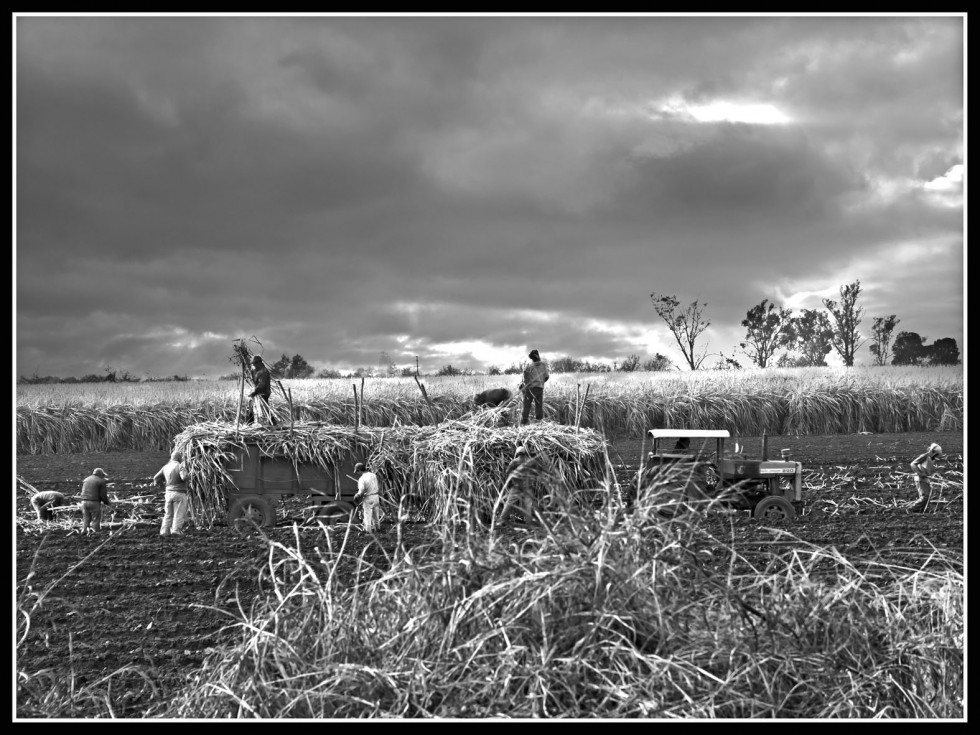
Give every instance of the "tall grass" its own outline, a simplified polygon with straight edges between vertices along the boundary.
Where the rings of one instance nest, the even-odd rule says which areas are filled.
[[[652,427],[723,428],[742,436],[769,434],[819,434],[962,430],[965,388],[961,368],[883,368],[828,368],[654,373],[556,374],[545,389],[545,418],[559,424],[574,425],[580,413],[580,424],[608,436],[638,436]],[[79,452],[117,450],[164,450],[187,425],[216,421],[235,422],[240,390],[234,382],[202,381],[167,384],[23,385],[17,386],[17,453]],[[343,379],[282,381],[292,396],[293,420],[382,427],[460,419],[473,409],[472,396],[488,387],[509,387],[516,392],[519,375],[425,378],[424,383],[435,410],[431,409],[411,378],[366,379],[362,397],[360,382]],[[280,420],[289,423],[289,407],[281,394],[273,395],[273,406]],[[519,400],[515,398],[508,406],[511,421],[519,419]],[[355,401],[353,382],[358,387],[359,406]]]
[[[793,555],[762,569],[739,555],[724,524],[706,522],[701,514],[666,522],[656,516],[656,493],[643,495],[630,516],[611,504],[599,511],[570,505],[539,512],[540,531],[530,536],[486,528],[475,522],[441,524],[441,540],[428,549],[400,549],[379,567],[346,552],[346,533],[324,527],[322,541],[304,554],[298,531],[293,545],[270,541],[261,581],[270,594],[239,614],[236,640],[212,653],[184,690],[158,714],[175,718],[351,718],[356,717],[543,718],[956,718],[964,714],[964,581],[956,560],[937,553],[928,570],[882,564],[858,566],[832,550],[799,543]],[[354,565],[357,584],[335,573],[343,564]]]

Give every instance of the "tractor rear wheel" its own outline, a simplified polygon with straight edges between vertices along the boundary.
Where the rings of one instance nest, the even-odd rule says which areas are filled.
[[[792,503],[782,496],[767,496],[760,500],[753,510],[753,517],[760,520],[771,521],[776,521],[793,520],[796,516],[796,511]]]
[[[254,526],[265,527],[274,526],[276,518],[275,510],[268,499],[257,495],[245,495],[234,500],[229,509],[227,516],[228,525],[241,532],[246,532]]]

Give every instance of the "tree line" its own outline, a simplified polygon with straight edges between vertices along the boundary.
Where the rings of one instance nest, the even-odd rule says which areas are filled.
[[[944,337],[926,345],[927,338],[915,332],[894,330],[901,321],[895,314],[873,317],[870,339],[859,331],[865,312],[859,301],[861,293],[860,280],[839,287],[839,299],[823,299],[824,309],[802,309],[798,315],[765,299],[749,309],[740,324],[746,331],[737,348],[757,367],[824,367],[828,356],[835,350],[846,367],[853,366],[859,349],[868,343],[873,365],[957,365],[960,361],[960,351],[955,339]],[[654,309],[675,339],[689,368],[736,369],[743,367],[735,357],[709,351],[704,334],[711,322],[706,313],[708,304],[698,299],[683,306],[675,296],[653,292],[650,296]],[[273,377],[279,379],[393,377],[411,377],[419,375],[418,366],[397,367],[384,352],[378,367],[359,367],[346,372],[327,368],[318,370],[299,354],[283,355],[268,365]],[[676,367],[668,357],[657,353],[645,360],[635,353],[609,363],[577,359],[567,354],[548,361],[552,373],[584,372],[589,373],[663,371]],[[127,371],[105,366],[103,375],[91,374],[80,378],[47,376],[18,377],[20,383],[163,382],[188,381],[188,376],[151,377],[140,378]],[[479,374],[474,370],[447,364],[433,374],[437,376],[461,376]],[[486,375],[522,374],[526,364],[520,363],[504,368],[489,366]],[[220,380],[238,380],[241,371],[220,376]]]
[[[823,298],[824,309],[802,309],[798,315],[765,299],[749,309],[740,324],[747,331],[737,347],[756,366],[798,367],[827,366],[826,357],[835,351],[847,367],[853,366],[859,349],[870,341],[859,330],[865,312],[859,301],[861,293],[860,280],[839,287],[839,299]],[[938,339],[931,345],[925,344],[926,338],[914,332],[894,332],[900,320],[895,314],[873,317],[870,349],[873,365],[956,365],[961,360],[956,340],[948,337]],[[654,309],[675,339],[689,368],[697,371],[713,355],[721,360],[711,367],[741,367],[736,358],[710,352],[703,332],[712,324],[706,314],[707,304],[698,299],[685,306],[674,296],[655,292],[650,295]]]

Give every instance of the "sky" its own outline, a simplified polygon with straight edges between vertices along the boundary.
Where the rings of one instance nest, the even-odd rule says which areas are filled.
[[[870,337],[873,317],[896,314],[897,329],[965,344],[965,15],[505,16],[160,16],[19,14],[14,16],[14,372],[24,376],[104,374],[106,366],[138,376],[214,377],[230,372],[233,340],[256,338],[266,358],[299,354],[318,369],[374,368],[382,360],[432,373],[447,365],[479,371],[523,363],[533,347],[548,361],[563,356],[604,363],[661,353],[683,366],[682,354],[651,303],[652,292],[706,304],[705,350],[751,363],[738,348],[747,311],[764,299],[799,313],[860,280],[863,337]],[[856,363],[872,361],[866,344]]]

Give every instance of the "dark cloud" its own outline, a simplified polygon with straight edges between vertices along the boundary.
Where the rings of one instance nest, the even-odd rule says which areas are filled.
[[[482,366],[519,362],[533,344],[546,355],[618,360],[631,353],[678,352],[649,304],[652,291],[708,302],[715,348],[730,350],[748,308],[766,298],[812,309],[854,277],[862,279],[869,315],[896,313],[909,330],[963,340],[963,181],[944,177],[963,163],[963,27],[958,17],[330,18],[197,18],[23,17],[16,19],[16,371],[67,375],[101,371],[107,363],[143,375],[226,373],[232,339],[256,335],[271,355],[300,353],[317,366],[368,366],[384,351],[399,364]],[[698,119],[698,104],[771,105],[789,118],[784,124]]]

